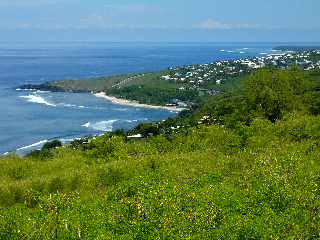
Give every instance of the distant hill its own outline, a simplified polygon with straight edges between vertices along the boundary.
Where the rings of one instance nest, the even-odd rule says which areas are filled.
[[[49,82],[41,85],[29,85],[21,86],[22,89],[36,89],[50,91],[83,92],[90,92],[92,93],[103,92],[110,96],[128,100],[133,100],[144,104],[163,105],[171,104],[177,101],[191,106],[197,103],[201,99],[233,87],[244,77],[251,74],[257,69],[265,67],[275,67],[281,69],[296,65],[306,70],[316,69],[320,67],[320,52],[314,51],[303,51],[303,55],[301,52],[294,54],[276,54],[266,55],[255,58],[246,58],[239,60],[221,61],[204,64],[175,67],[156,72],[142,73],[104,77],[95,78],[93,79],[69,80]],[[299,48],[290,47],[291,50]],[[281,47],[284,51],[287,47]]]
[[[310,51],[319,50],[320,52],[320,45],[316,46],[279,46],[274,48],[274,50],[287,51]]]

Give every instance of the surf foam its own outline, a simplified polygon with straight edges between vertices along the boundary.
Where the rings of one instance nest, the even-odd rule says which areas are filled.
[[[33,94],[22,96],[19,97],[25,99],[29,102],[35,103],[42,104],[53,107],[60,107],[73,108],[84,109],[103,110],[107,109],[108,108],[93,106],[88,106],[78,105],[66,103],[60,102],[62,103],[55,103],[55,104],[48,101],[43,97],[35,93],[46,93],[42,91],[40,92],[36,92]]]
[[[44,140],[40,141],[36,143],[26,146],[22,147],[17,149],[17,151],[28,150],[26,149],[34,148],[39,146],[39,147],[48,142],[48,140]]]
[[[38,95],[29,95],[25,96],[20,96],[20,98],[24,98],[25,99],[29,102],[35,103],[42,104],[49,106],[56,107],[56,105],[47,101],[42,97]]]
[[[106,121],[102,121],[94,123],[89,122],[82,125],[82,127],[90,128],[98,131],[111,132],[113,131],[113,124],[120,120],[110,120]]]

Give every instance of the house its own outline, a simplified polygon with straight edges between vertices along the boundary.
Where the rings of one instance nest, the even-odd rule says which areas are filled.
[[[126,138],[132,139],[136,139],[143,138],[142,134],[137,134],[135,135],[129,136]]]
[[[172,78],[168,75],[167,75],[160,77],[164,80],[170,80]]]

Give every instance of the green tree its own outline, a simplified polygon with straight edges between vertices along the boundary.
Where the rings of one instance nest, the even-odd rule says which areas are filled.
[[[244,84],[244,93],[247,99],[249,107],[262,114],[264,117],[273,122],[282,118],[283,114],[288,111],[292,111],[292,110],[300,107],[300,97],[308,88],[308,82],[305,78],[303,72],[296,67],[287,70],[263,69],[258,71],[247,79]]]
[[[42,151],[53,149],[59,147],[63,146],[62,145],[62,143],[58,140],[53,140],[53,141],[45,143],[42,148]]]

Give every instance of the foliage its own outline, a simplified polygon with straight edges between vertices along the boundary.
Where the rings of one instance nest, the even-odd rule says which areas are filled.
[[[259,117],[267,119],[273,122],[281,119],[286,113],[294,111],[301,111],[308,112],[312,114],[317,114],[319,109],[318,105],[320,97],[319,93],[314,91],[316,86],[315,81],[306,74],[296,67],[287,70],[267,69],[262,69],[257,71],[242,82],[240,88],[235,90],[225,92],[204,100],[198,112],[201,114],[207,114],[211,115],[216,119],[218,123],[226,125],[232,128],[241,125],[249,125],[253,119]]]
[[[149,137],[140,141],[129,140],[122,131],[97,137],[78,140],[63,148],[55,148],[53,144],[24,158],[12,155],[0,159],[0,239],[320,239],[320,227],[320,120],[314,103],[319,97],[316,86],[308,83],[314,79],[310,74],[310,79],[297,69],[277,71],[264,69],[249,78],[240,89],[232,93],[228,92],[206,99],[194,113],[186,112],[177,117],[158,124],[141,124],[134,131]]]
[[[45,143],[42,148],[43,152],[45,150],[48,150],[60,147],[62,146],[62,143],[58,140],[53,140],[53,141]]]
[[[197,99],[198,95],[198,91],[194,90],[182,90],[171,88],[164,88],[152,86],[136,85],[138,86],[133,86],[125,87],[120,89],[106,90],[106,94],[111,94],[117,97],[126,99],[135,100],[143,103],[152,104],[157,104],[164,105],[170,103],[174,99],[178,99],[181,101],[193,101]]]
[[[1,161],[0,180],[0,229],[1,239],[56,239],[159,239],[163,238],[186,239],[240,239],[257,238],[266,239],[319,238],[320,215],[319,184],[320,128],[319,117],[295,114],[291,114],[274,124],[266,120],[258,119],[253,121],[251,126],[235,131],[215,126],[201,126],[189,129],[187,133],[178,133],[167,139],[161,136],[152,137],[145,141],[127,141],[123,138],[100,137],[90,143],[83,150],[74,150],[70,147],[58,149],[51,160],[40,162],[32,158],[27,159],[10,157]]]
[[[265,69],[258,71],[248,79],[246,80],[244,88],[245,88],[245,96],[248,102],[249,108],[262,113],[264,117],[273,122],[281,118],[285,112],[291,111],[295,108],[299,107],[299,97],[306,92],[309,86],[301,70],[297,68],[293,68],[288,70],[282,71],[271,69]]]

